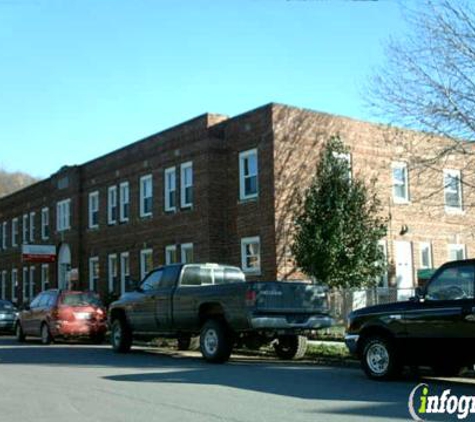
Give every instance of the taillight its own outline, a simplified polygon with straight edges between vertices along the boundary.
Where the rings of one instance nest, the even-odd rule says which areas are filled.
[[[256,295],[256,291],[252,290],[247,290],[246,293],[245,300],[246,306],[252,307],[255,306],[257,294]]]

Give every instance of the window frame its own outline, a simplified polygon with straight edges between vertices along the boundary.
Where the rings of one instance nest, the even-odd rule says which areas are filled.
[[[241,267],[243,272],[247,274],[260,275],[262,270],[262,263],[261,258],[262,252],[260,236],[254,236],[248,237],[241,238]],[[259,246],[258,259],[258,263],[259,263],[258,267],[247,267],[247,260],[248,256],[246,250],[246,246],[251,244],[255,244],[256,242]]]
[[[152,248],[148,248],[146,249],[142,249],[140,252],[140,279],[142,282],[146,276],[149,272],[153,270],[153,250]],[[149,269],[146,268],[147,258],[150,257],[151,259],[151,268]]]
[[[119,279],[118,275],[119,271],[118,264],[119,266],[117,254],[115,253],[113,254],[109,254],[108,257],[108,292],[113,294],[115,285]],[[110,264],[115,261],[115,274],[112,270],[114,267]]]
[[[258,148],[253,148],[248,150],[239,152],[239,200],[244,201],[255,199],[259,197],[259,167]],[[245,162],[249,157],[255,155],[256,163],[256,173],[252,175],[244,175],[245,166]],[[246,178],[250,177],[256,177],[256,193],[246,194],[245,187]]]
[[[467,254],[466,251],[466,245],[464,244],[457,243],[453,244],[448,244],[448,260],[450,261],[461,260],[466,259]],[[451,257],[451,253],[454,249],[456,252],[461,250],[463,254],[463,257],[461,258],[452,259]]]
[[[51,276],[50,269],[50,264],[45,263],[41,265],[41,291],[43,292],[48,289],[46,289],[46,284],[49,288],[50,280],[50,274]],[[47,275],[47,277],[44,276]]]
[[[184,243],[180,245],[180,260],[182,264],[192,264],[194,261],[194,244],[190,242],[188,243]],[[186,250],[191,250],[192,256],[192,261],[190,262],[184,261],[184,256],[186,256]]]
[[[431,242],[427,241],[423,241],[425,242],[419,242],[419,253],[420,265],[420,269],[429,269],[433,268],[432,246]],[[425,266],[423,262],[423,254],[424,248],[428,248],[428,253],[429,265]]]
[[[99,229],[99,211],[100,207],[99,202],[100,198],[98,190],[88,193],[88,229]]]
[[[13,247],[17,247],[18,245],[18,227],[19,219],[20,218],[16,217],[12,219],[11,228],[11,246]]]
[[[128,252],[121,252],[120,255],[120,265],[120,294],[124,294],[126,290],[127,277],[128,277],[130,281],[130,253]],[[125,266],[125,262],[127,262],[127,266]]]
[[[29,241],[32,243],[34,243],[35,239],[35,224],[36,212],[33,211],[29,213]]]
[[[182,209],[191,208],[193,207],[194,198],[193,197],[193,188],[194,184],[193,169],[193,161],[188,161],[180,164],[180,206]],[[189,202],[186,201],[186,189],[191,189],[191,201]],[[186,174],[187,170],[190,170],[191,178],[190,183],[187,183],[186,178]]]
[[[28,213],[24,213],[22,217],[22,244],[27,244],[29,240],[29,217]]]
[[[391,170],[392,192],[393,202],[396,204],[406,204],[410,203],[409,184],[409,175],[408,166],[406,162],[391,162]],[[403,184],[399,183],[395,177],[394,171],[403,169],[404,179],[405,183]],[[396,192],[397,192],[396,188],[401,186],[405,187],[404,188],[404,197],[397,196]]]
[[[1,245],[3,250],[7,250],[7,231],[8,233],[7,223],[8,222],[4,221],[1,228],[2,230],[2,245]]]
[[[170,265],[178,263],[177,249],[177,245],[175,244],[171,245],[167,245],[165,248],[165,263],[166,265]],[[169,258],[169,252],[173,252],[175,255],[175,262],[171,262]]]
[[[443,181],[444,201],[444,205],[446,213],[463,213],[463,196],[462,179],[462,175],[460,170],[454,169],[443,169]],[[449,186],[446,182],[446,176],[450,176],[453,180],[455,174],[458,182],[458,206],[448,205],[447,202],[447,193],[454,193],[447,190]]]
[[[124,223],[128,222],[130,218],[130,183],[127,181],[119,184],[119,222]]]
[[[108,187],[107,194],[107,217],[108,225],[113,225],[117,224],[119,211],[118,213],[119,206],[118,203],[118,190],[117,185],[113,185]],[[114,208],[115,210],[115,217],[114,214]]]
[[[140,217],[143,218],[151,217],[153,214],[153,174],[146,174],[148,175],[141,176],[139,181],[140,185],[139,190],[140,210]],[[150,210],[148,211],[145,210],[146,200],[150,198]],[[147,187],[146,183],[150,182],[150,196],[145,196],[146,194]]]
[[[168,168],[164,170],[164,208],[165,212],[176,212],[177,207],[176,206],[176,193],[177,189],[176,178],[176,167],[174,166]],[[169,175],[173,175],[173,189],[171,189],[168,177]],[[170,205],[170,195],[173,194],[174,201],[174,205]]]
[[[66,231],[71,229],[71,199],[69,198],[57,202],[56,206],[57,216],[56,220],[57,222],[57,231],[60,232]]]
[[[88,264],[89,273],[88,276],[89,286],[89,290],[93,292],[97,292],[98,282],[100,278],[100,264],[99,257],[97,256],[91,256],[93,257],[89,257]],[[94,270],[97,263],[97,278],[95,278]]]
[[[18,278],[18,270],[15,266],[15,268],[12,268],[11,277],[11,298],[14,303],[18,300],[17,292]]]
[[[50,239],[49,238],[50,216],[50,212],[49,207],[43,207],[41,211],[41,239],[44,240]]]

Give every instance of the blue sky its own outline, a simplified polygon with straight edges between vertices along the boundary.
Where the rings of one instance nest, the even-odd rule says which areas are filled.
[[[389,36],[401,34],[402,26],[397,0],[361,1],[334,0],[57,0],[0,0],[0,165],[10,171],[21,170],[40,177],[47,177],[65,164],[79,164],[205,112],[235,115],[272,101],[363,119],[371,119],[362,102],[361,89],[374,67],[383,63],[383,45]]]

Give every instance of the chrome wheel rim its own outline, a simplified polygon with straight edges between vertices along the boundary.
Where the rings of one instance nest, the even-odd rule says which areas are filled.
[[[217,352],[218,346],[218,336],[216,330],[212,329],[208,329],[205,334],[204,342],[204,346],[206,351],[208,355],[213,355]]]
[[[112,336],[113,345],[117,348],[119,344],[120,345],[122,335],[121,328],[120,324],[116,324],[113,331]]]
[[[373,343],[368,349],[366,356],[366,361],[369,368],[373,373],[378,375],[382,375],[387,372],[389,365],[390,357],[387,348],[383,344],[379,343]]]

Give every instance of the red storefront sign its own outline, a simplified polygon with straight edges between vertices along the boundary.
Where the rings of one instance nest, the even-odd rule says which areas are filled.
[[[52,263],[56,261],[56,247],[53,245],[22,245],[22,261],[25,262],[48,263]]]

